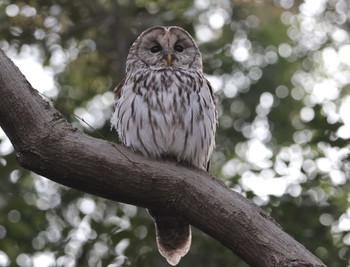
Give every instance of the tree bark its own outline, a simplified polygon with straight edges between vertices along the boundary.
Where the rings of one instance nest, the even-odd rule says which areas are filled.
[[[175,162],[167,162],[145,158],[122,146],[88,136],[70,125],[59,112],[50,106],[26,80],[15,65],[0,50],[0,125],[11,141],[15,149],[18,161],[21,166],[58,183],[95,195],[116,201],[123,202],[155,210],[169,210],[185,218],[193,225],[218,240],[250,265],[262,267],[285,266],[325,266],[322,262],[285,232],[274,220],[255,204],[225,186],[223,182],[203,171],[189,167],[177,166]]]

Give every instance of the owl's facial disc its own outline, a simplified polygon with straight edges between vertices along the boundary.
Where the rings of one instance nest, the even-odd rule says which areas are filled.
[[[201,56],[193,40],[188,33],[183,30],[176,27],[168,27],[170,28],[158,27],[160,28],[155,28],[150,32],[146,32],[142,37],[138,52],[139,58],[150,67],[158,69],[165,68],[180,68],[201,67]]]
[[[165,35],[162,36],[157,36],[156,40],[151,40],[151,46],[152,46],[149,50],[146,45],[146,48],[145,46],[146,51],[144,51],[152,54],[150,55],[149,55],[148,59],[153,59],[157,60],[154,63],[149,65],[163,66],[161,67],[168,66],[172,66],[174,62],[178,60],[178,54],[183,52],[183,46],[177,44],[173,46],[172,47],[171,40]]]
[[[173,52],[168,49],[162,49],[161,45],[157,45],[155,46],[154,46],[150,49],[151,53],[160,53],[162,57],[161,61],[162,60],[166,61],[166,62],[168,66],[172,65],[172,63],[174,59],[175,55],[174,57]]]

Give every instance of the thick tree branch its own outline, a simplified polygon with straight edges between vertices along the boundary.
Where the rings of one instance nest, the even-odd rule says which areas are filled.
[[[177,165],[173,162],[165,162],[148,159],[132,152],[126,148],[88,136],[73,127],[33,89],[13,63],[0,51],[0,125],[10,139],[16,151],[19,164],[24,167],[61,184],[102,197],[152,209],[169,209],[188,220],[192,224],[219,241],[252,266],[326,266],[287,233],[257,206],[239,194],[232,191],[217,179],[202,171]]]

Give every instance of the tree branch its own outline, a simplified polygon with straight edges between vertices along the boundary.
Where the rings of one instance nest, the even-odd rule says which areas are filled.
[[[252,266],[325,266],[322,262],[291,237],[260,208],[239,194],[226,187],[222,182],[203,171],[187,167],[178,166],[173,162],[166,162],[149,159],[135,153],[124,147],[102,140],[90,137],[71,126],[58,111],[51,107],[26,80],[15,65],[0,50],[0,125],[10,139],[16,151],[18,161],[21,166],[61,184],[105,198],[157,210],[168,209],[185,218],[193,225],[219,241]]]

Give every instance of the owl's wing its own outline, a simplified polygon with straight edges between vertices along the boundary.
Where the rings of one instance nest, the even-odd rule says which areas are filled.
[[[205,78],[204,78],[207,85],[209,89],[211,96],[212,99],[215,106],[216,106],[216,98],[212,87],[209,81]],[[206,170],[208,172],[209,172],[210,166],[210,159],[207,163]],[[215,114],[217,123],[218,125],[218,116],[217,111],[215,108]]]
[[[116,101],[120,98],[121,92],[122,89],[126,80],[126,78],[124,78],[117,86],[114,90],[113,92],[114,94],[114,100]]]
[[[209,81],[205,78],[204,78],[207,85],[209,89],[211,96],[212,100],[213,98],[214,105],[216,105],[216,98],[212,87]]]
[[[209,160],[206,167],[206,171],[209,172],[210,168],[210,160]]]

